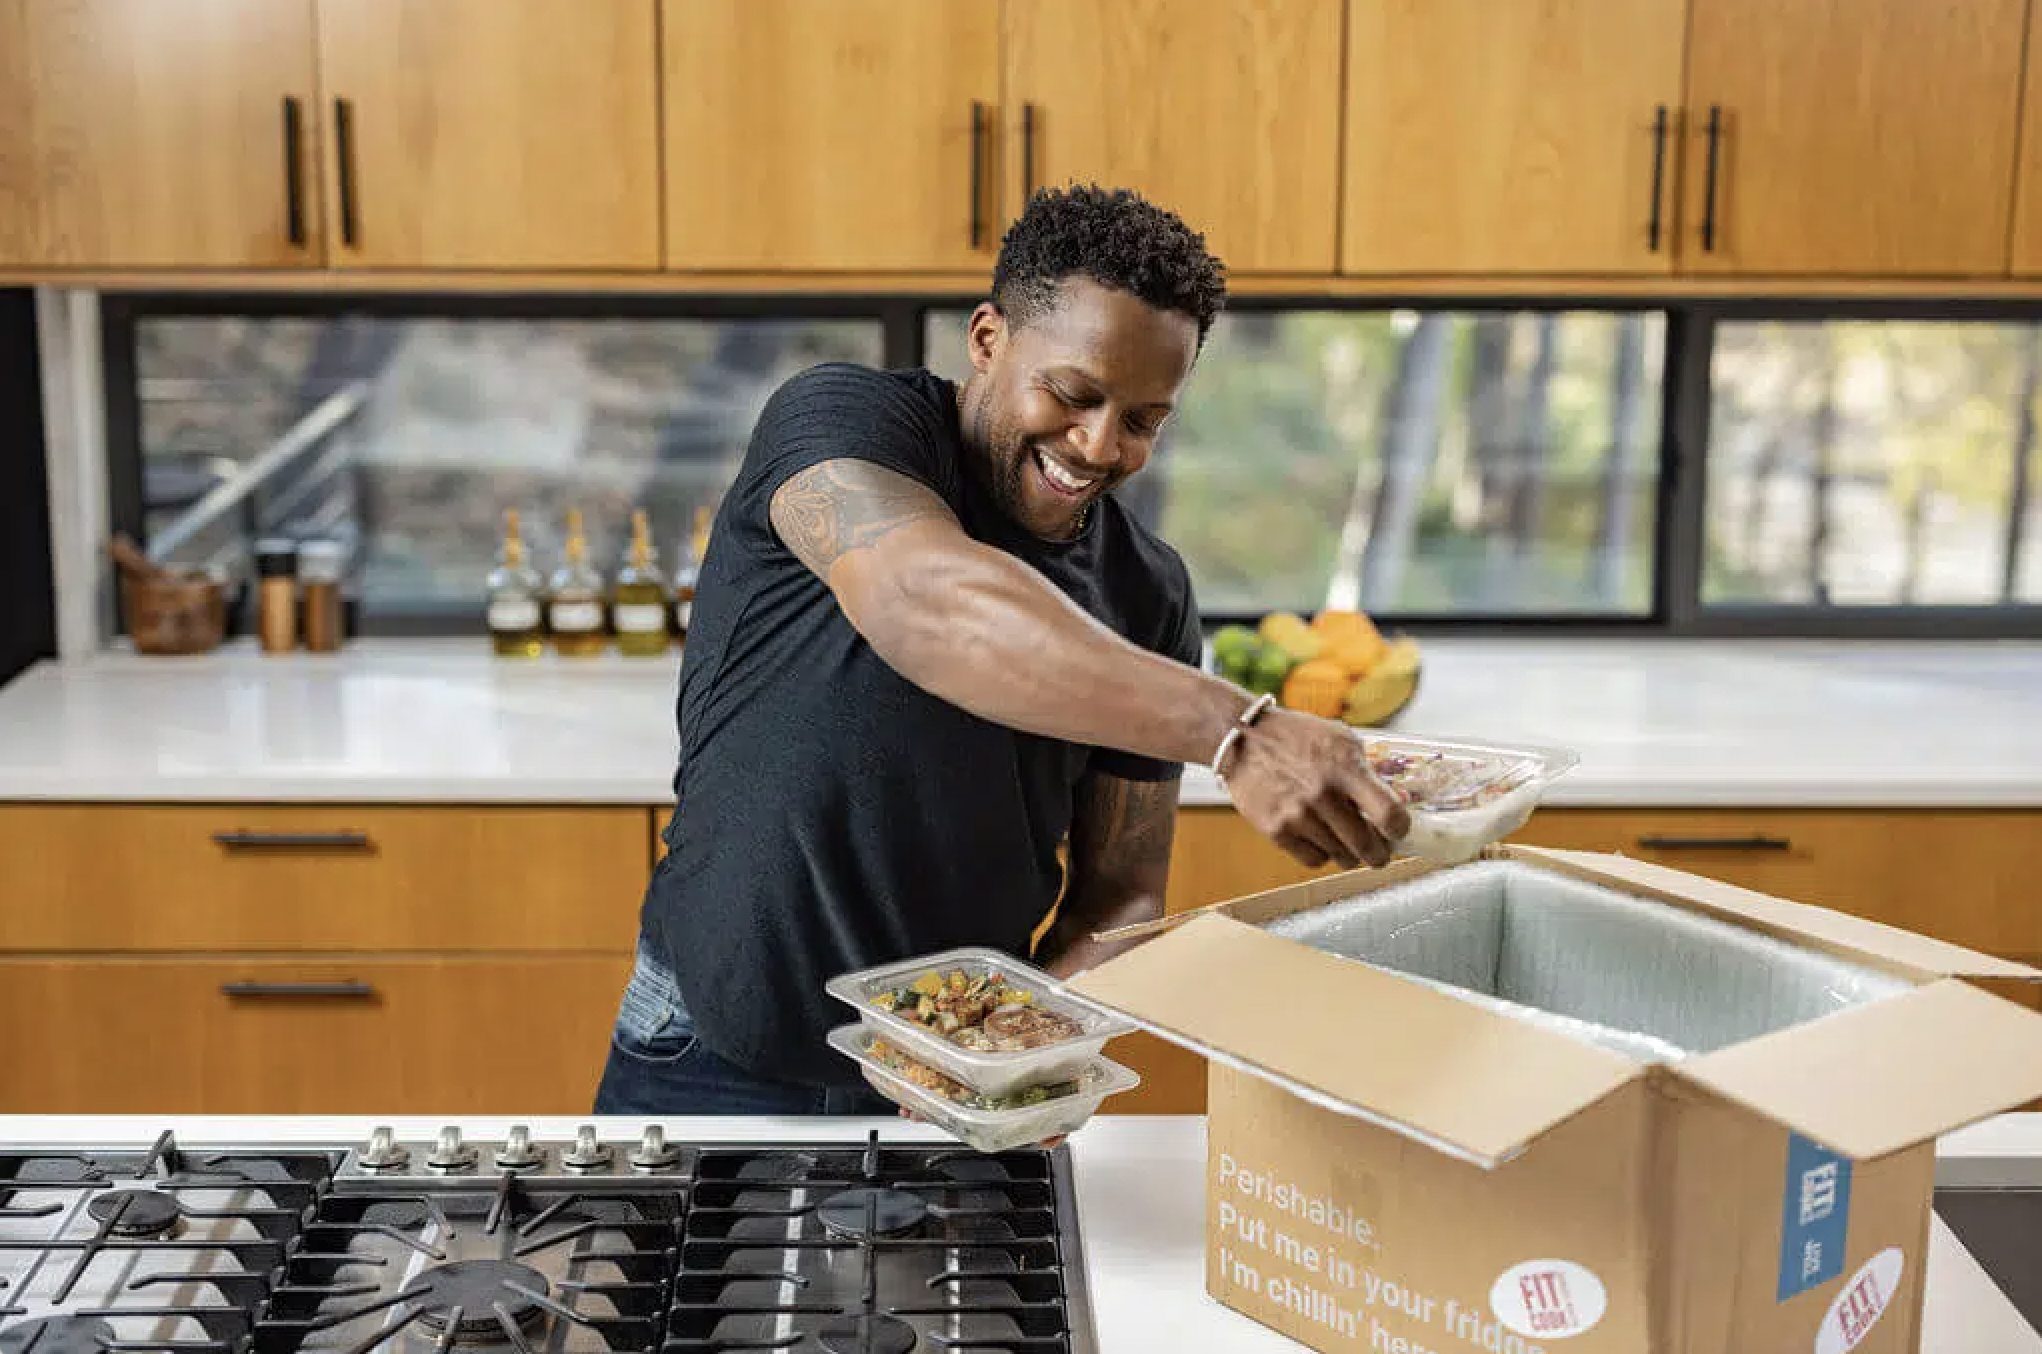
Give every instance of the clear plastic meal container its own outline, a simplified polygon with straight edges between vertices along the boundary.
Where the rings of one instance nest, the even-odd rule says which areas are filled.
[[[828,1035],[829,1044],[859,1064],[868,1082],[883,1096],[982,1152],[995,1153],[1032,1145],[1074,1131],[1092,1116],[1106,1097],[1132,1089],[1140,1084],[1139,1075],[1105,1057],[1093,1057],[1065,1080],[1077,1083],[1074,1089],[1038,1103],[1010,1109],[982,1109],[953,1101],[939,1093],[911,1082],[871,1054],[868,1045],[881,1036],[863,1024],[838,1027]]]
[[[1551,783],[1579,763],[1577,754],[1560,748],[1444,740],[1411,735],[1388,735],[1372,732],[1357,734],[1366,747],[1370,766],[1377,776],[1405,793],[1412,824],[1409,832],[1397,845],[1399,851],[1448,865],[1473,860],[1483,848],[1522,828]]]
[[[1106,1042],[1138,1028],[1132,1021],[1072,996],[1052,976],[996,950],[976,947],[957,949],[841,975],[825,984],[828,993],[856,1009],[866,1027],[912,1056],[986,1096],[1002,1096],[1032,1086],[1072,1079],[1098,1058]],[[971,978],[998,971],[1016,986],[1034,993],[1034,1006],[1067,1017],[1079,1027],[1080,1035],[1032,1049],[1013,1052],[978,1051],[958,1044],[918,1022],[874,1006],[875,996],[906,986],[928,972],[948,973],[960,969]]]

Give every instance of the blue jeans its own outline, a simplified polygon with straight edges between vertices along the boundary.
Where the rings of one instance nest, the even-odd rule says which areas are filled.
[[[674,977],[641,943],[612,1036],[611,1048],[594,1104],[595,1114],[647,1117],[735,1115],[803,1116],[814,1115],[898,1115],[897,1106],[865,1087],[839,1088],[782,1081],[754,1074],[716,1055],[702,1044]]]

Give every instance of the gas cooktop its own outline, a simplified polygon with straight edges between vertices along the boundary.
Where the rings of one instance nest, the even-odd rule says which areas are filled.
[[[431,1142],[400,1142],[384,1129],[358,1147],[183,1146],[166,1132],[152,1144],[89,1149],[0,1145],[0,1354],[682,1354],[776,1350],[807,1354],[902,1354],[949,1349],[1016,1354],[1088,1354],[1095,1350],[1067,1149],[989,1154],[868,1139],[837,1144],[669,1144],[654,1126],[634,1142],[607,1142],[585,1127],[572,1142],[543,1142],[516,1128],[502,1141],[472,1142],[451,1126]]]

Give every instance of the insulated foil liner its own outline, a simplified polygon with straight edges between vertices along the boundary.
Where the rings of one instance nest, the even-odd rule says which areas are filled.
[[[1450,994],[1646,1062],[1676,1061],[1908,990],[1906,981],[1668,905],[1513,861],[1487,861],[1447,870],[1271,922],[1265,929],[1320,950],[1400,973]]]

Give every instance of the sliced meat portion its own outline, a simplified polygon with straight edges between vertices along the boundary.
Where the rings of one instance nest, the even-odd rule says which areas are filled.
[[[994,1011],[986,1017],[982,1025],[987,1047],[993,1051],[1012,1052],[1033,1049],[1081,1036],[1084,1031],[1076,1022],[1058,1013],[1031,1005],[1009,1005]]]

